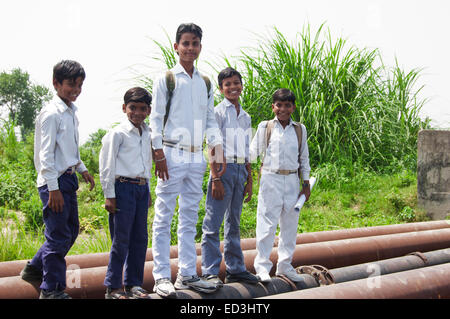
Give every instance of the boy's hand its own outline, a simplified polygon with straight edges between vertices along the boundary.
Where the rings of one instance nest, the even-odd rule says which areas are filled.
[[[165,155],[163,149],[158,149],[153,151],[153,153],[155,164],[155,176],[159,177],[160,178],[164,181],[169,179],[169,177],[166,159],[165,160]]]
[[[58,213],[63,211],[64,201],[64,199],[60,191],[61,190],[55,190],[53,191],[49,191],[49,196],[48,205],[53,212]]]
[[[246,202],[246,203],[250,201],[252,197],[252,183],[247,182],[247,183],[244,189],[244,202]],[[247,196],[245,199],[246,194]]]
[[[209,148],[209,158],[210,163],[211,175],[214,178],[221,177],[226,171],[226,161],[224,156],[223,149],[221,143],[213,148]]]
[[[224,199],[225,191],[222,183],[220,179],[219,180],[213,181],[212,184],[212,197],[217,200],[222,200]]]
[[[109,213],[114,214],[116,211],[116,199],[114,198],[106,198],[105,203],[105,208]]]
[[[87,172],[89,171],[85,171],[81,173],[81,174],[83,178],[86,183],[90,183],[90,189],[88,190],[92,191],[95,185],[95,183],[94,178]]]
[[[309,198],[311,193],[310,186],[308,182],[307,186],[303,185],[302,184],[302,189],[299,195],[299,197],[303,194],[304,194],[306,198],[305,202],[308,201]]]

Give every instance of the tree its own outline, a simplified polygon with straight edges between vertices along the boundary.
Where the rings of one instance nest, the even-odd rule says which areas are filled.
[[[15,68],[10,73],[4,72],[0,73],[0,107],[5,108],[8,114],[9,120],[16,122],[21,130],[22,136],[24,136],[33,130],[36,116],[45,102],[49,101],[52,97],[52,93],[47,87],[34,84],[30,81],[29,73],[23,71],[19,68]]]

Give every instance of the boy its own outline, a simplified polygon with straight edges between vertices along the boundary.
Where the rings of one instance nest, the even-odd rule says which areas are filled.
[[[70,299],[69,295],[64,292],[66,285],[66,264],[65,257],[78,236],[79,228],[77,198],[78,180],[75,171],[81,174],[85,182],[90,183],[90,190],[92,190],[95,184],[94,180],[87,170],[80,158],[79,149],[78,120],[76,116],[77,107],[73,104],[80,94],[85,77],[85,72],[83,68],[77,61],[63,60],[53,67],[53,84],[57,94],[41,111],[36,120],[35,128],[34,163],[38,174],[37,179],[37,184],[40,197],[43,204],[43,215],[46,241],[40,248],[34,257],[21,272],[22,279],[29,281],[42,281],[41,286],[40,299]]]
[[[269,258],[272,249],[278,222],[280,227],[278,251],[278,258],[276,275],[283,275],[295,282],[301,281],[301,277],[296,272],[291,263],[292,257],[295,247],[299,213],[294,210],[295,203],[301,194],[305,194],[307,201],[310,195],[309,178],[310,169],[306,127],[301,124],[291,121],[291,115],[295,109],[295,96],[289,89],[278,89],[273,95],[272,109],[276,117],[271,121],[260,122],[255,136],[252,141],[250,148],[251,158],[254,159],[265,151],[265,156],[263,160],[257,208],[256,244],[257,254],[254,263],[255,271],[263,283],[271,280],[269,273],[273,265]],[[266,127],[272,127],[268,145],[266,145],[268,137]],[[299,174],[303,181],[301,193],[299,189]],[[298,135],[301,127],[301,146],[298,145]]]
[[[246,270],[240,242],[240,218],[244,199],[247,194],[246,202],[251,201],[252,191],[252,185],[251,166],[249,162],[249,147],[251,135],[251,118],[239,103],[239,97],[242,91],[242,78],[239,72],[230,67],[221,71],[218,76],[219,89],[225,98],[220,104],[215,107],[215,116],[223,137],[224,153],[227,169],[221,178],[209,179],[207,196],[205,206],[206,210],[202,228],[202,269],[203,277],[221,287],[223,283],[218,276],[222,255],[220,249],[220,228],[225,215],[224,236],[224,256],[226,268],[226,275],[225,282],[235,282],[240,281],[254,284],[258,283],[258,278]],[[219,199],[212,198],[212,184],[221,184],[224,189],[224,197]]]
[[[128,90],[124,96],[123,112],[127,115],[128,120],[115,127],[102,138],[102,147],[99,157],[99,174],[105,198],[105,207],[109,214],[109,221],[112,244],[108,266],[104,284],[107,288],[105,296],[106,299],[149,299],[148,292],[142,288],[145,259],[148,241],[147,224],[148,209],[151,204],[151,197],[149,187],[149,181],[151,176],[152,160],[150,130],[144,121],[151,112],[151,96],[144,88],[136,87]],[[122,273],[125,289],[122,291]]]
[[[180,25],[177,30],[174,48],[179,57],[178,63],[171,71],[174,76],[175,87],[166,115],[166,109],[168,98],[168,85],[164,75],[155,82],[153,90],[155,105],[149,120],[152,131],[152,144],[155,156],[155,173],[158,177],[156,190],[155,213],[153,224],[153,248],[154,263],[153,274],[155,281],[154,291],[164,297],[176,297],[175,288],[180,289],[190,288],[208,293],[217,290],[215,285],[199,277],[196,270],[197,256],[195,246],[196,227],[198,216],[198,205],[203,196],[202,183],[207,166],[201,150],[205,132],[210,154],[219,157],[223,155],[221,147],[222,138],[215,119],[212,90],[208,90],[205,82],[198,70],[193,66],[201,51],[202,29],[198,26],[191,23]],[[178,195],[179,212],[178,223],[179,270],[174,287],[171,281],[171,271],[169,259],[171,223]],[[213,179],[222,176],[225,165],[218,171],[218,163],[210,161],[214,156],[209,156]],[[223,196],[223,189],[214,188],[214,196]],[[167,114],[167,123],[163,120]]]

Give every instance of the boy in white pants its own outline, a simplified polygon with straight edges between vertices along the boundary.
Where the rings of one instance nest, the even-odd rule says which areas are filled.
[[[269,273],[273,265],[270,258],[278,222],[280,227],[276,275],[283,275],[295,282],[301,281],[301,277],[296,272],[291,263],[293,253],[295,248],[299,213],[294,210],[295,204],[301,194],[305,194],[307,201],[310,195],[309,178],[310,171],[309,152],[307,142],[307,134],[305,126],[291,120],[291,115],[295,109],[295,96],[289,89],[279,89],[273,95],[272,109],[276,116],[273,120],[261,122],[253,139],[250,146],[250,154],[252,161],[265,152],[262,165],[260,185],[258,197],[256,235],[256,243],[257,255],[254,262],[254,269],[262,282],[267,282],[271,280]],[[300,192],[300,175],[303,180],[302,189]]]

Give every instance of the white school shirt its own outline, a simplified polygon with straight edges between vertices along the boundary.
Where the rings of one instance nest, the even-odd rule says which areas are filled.
[[[171,70],[175,78],[175,88],[172,96],[169,116],[163,132],[164,118],[168,96],[168,92],[164,74],[154,83],[153,92],[153,97],[154,105],[150,117],[150,123],[153,149],[158,149],[162,148],[163,135],[165,140],[188,146],[202,147],[205,134],[209,146],[212,147],[222,143],[222,138],[214,114],[214,99],[212,87],[208,100],[207,88],[205,83],[198,70],[194,68],[192,79],[179,63]]]
[[[36,119],[35,127],[34,150],[34,162],[37,173],[37,187],[47,185],[49,191],[59,190],[58,177],[62,175],[70,166],[77,166],[76,171],[81,173],[87,170],[80,158],[79,149],[78,120],[76,114],[77,108],[72,102],[69,108],[60,97],[56,95],[48,104],[43,107]]]
[[[295,125],[300,125],[291,119],[289,124],[284,129],[277,119],[276,117],[274,125],[272,130],[269,144],[267,150],[265,144],[266,124],[262,122],[258,126],[257,131],[250,145],[250,155],[251,161],[255,161],[258,156],[265,152],[265,156],[263,162],[263,169],[276,170],[297,170],[299,166],[298,153],[298,141],[294,126]],[[309,152],[307,141],[307,132],[305,126],[301,123],[302,133],[302,143],[300,151],[301,175],[304,180],[309,180],[310,175]]]
[[[225,157],[231,158],[235,156],[239,158],[244,158],[249,162],[249,147],[252,135],[251,126],[251,118],[248,113],[244,111],[241,105],[239,105],[240,110],[238,116],[236,110],[235,105],[231,103],[228,99],[224,98],[224,100],[215,107],[215,117],[222,134]]]
[[[115,198],[115,179],[120,176],[131,178],[145,178],[150,180],[151,176],[152,162],[150,128],[144,123],[141,125],[142,135],[139,134],[139,130],[128,120],[115,127],[104,136],[102,140],[102,147],[99,156],[99,176],[105,198]]]

